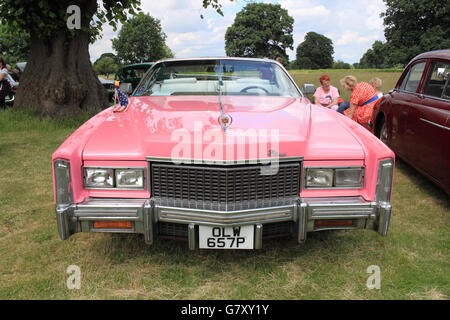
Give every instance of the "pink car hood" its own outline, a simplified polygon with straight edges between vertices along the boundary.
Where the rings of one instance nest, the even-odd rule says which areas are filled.
[[[190,153],[175,153],[181,158],[225,160],[242,160],[255,158],[249,150],[255,144],[259,143],[258,158],[268,158],[271,150],[283,157],[303,157],[307,160],[357,160],[364,159],[365,153],[363,148],[348,128],[335,118],[343,116],[333,111],[312,105],[304,98],[268,97],[222,97],[222,102],[225,113],[233,118],[226,135],[218,121],[221,114],[218,96],[182,96],[156,97],[131,97],[128,112],[118,113],[110,112],[109,116],[96,128],[85,145],[83,155],[83,160],[145,160],[147,156],[169,158],[174,157],[173,151],[183,143],[191,149]],[[237,138],[243,131],[245,135],[255,133],[258,138],[266,134],[270,143],[255,142],[247,136],[245,143],[247,150],[244,156],[237,151],[238,142]],[[234,153],[227,153],[228,148],[236,149]],[[211,144],[218,148],[211,153]]]

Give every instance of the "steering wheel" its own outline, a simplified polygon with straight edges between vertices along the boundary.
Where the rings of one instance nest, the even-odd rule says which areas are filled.
[[[245,88],[244,88],[241,90],[239,91],[242,93],[247,92],[247,90],[254,89],[258,89],[262,90],[266,93],[269,94],[268,90],[263,87],[259,86],[249,86]]]

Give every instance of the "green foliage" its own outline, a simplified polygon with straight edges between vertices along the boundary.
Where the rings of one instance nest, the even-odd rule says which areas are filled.
[[[113,53],[109,52],[110,53],[104,53],[94,62],[94,66],[96,64],[102,59],[106,57],[112,58],[115,61],[113,62],[119,66],[120,66],[120,61],[117,56]]]
[[[374,68],[379,69],[392,67],[392,63],[389,62],[389,44],[379,41],[375,41],[372,46],[372,48],[367,50],[366,52],[360,60],[359,64],[359,68]]]
[[[336,69],[353,69],[353,66],[348,63],[346,63],[340,60],[333,62],[333,67],[331,68]]]
[[[0,56],[2,56],[6,62],[12,66],[17,62],[26,61],[30,48],[30,37],[28,33],[24,32],[20,32],[12,29],[6,25],[0,24]]]
[[[331,68],[333,65],[333,56],[334,50],[332,40],[328,38],[323,35],[313,32],[308,32],[305,37],[305,40],[297,46],[296,58],[296,62],[297,66],[301,69],[322,69]]]
[[[97,0],[61,0],[57,1],[47,0],[2,0],[0,3],[0,22],[3,22],[20,31],[24,31],[37,36],[43,39],[50,39],[58,32],[64,32],[73,36],[80,32],[89,32],[91,36],[91,40],[94,41],[99,37],[101,37],[102,25],[107,22],[116,29],[117,23],[126,21],[127,13],[134,14],[139,10],[140,0],[102,0],[102,8],[97,4]],[[82,28],[79,30],[71,30],[67,28],[67,19],[71,16],[67,12],[67,8],[72,5],[78,5],[81,9],[81,24]]]
[[[225,37],[225,48],[227,56],[256,57],[267,57],[273,59],[279,56],[285,61],[287,61],[286,48],[293,49],[293,35],[292,37],[294,19],[288,15],[287,10],[278,5],[263,3],[251,3],[247,5],[237,14],[233,24],[227,29]]]
[[[117,72],[119,67],[118,66],[115,62],[113,58],[109,57],[105,57],[103,58],[98,60],[94,63],[93,67],[96,73],[99,74],[104,74],[113,73]]]
[[[140,13],[138,15],[128,20],[122,27],[118,35],[118,37],[112,40],[112,46],[121,62],[127,64],[155,61],[165,57],[170,54],[165,43],[166,36],[161,27],[160,20],[152,17],[148,14]]]
[[[420,53],[433,50],[450,48],[450,1],[432,0],[428,1],[416,0],[383,0],[387,8],[385,12],[380,15],[384,18],[385,32],[385,37],[389,46],[387,53],[389,64],[392,65],[400,64],[405,65],[414,57]]]
[[[203,2],[202,4],[205,9],[209,7],[210,6],[214,9],[221,15],[223,16],[222,6],[220,2],[220,0],[203,0]],[[203,19],[203,15],[201,15],[202,20]],[[233,2],[233,0],[229,0],[232,2]]]

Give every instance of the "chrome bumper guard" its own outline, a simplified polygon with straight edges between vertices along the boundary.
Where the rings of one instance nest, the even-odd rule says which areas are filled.
[[[82,203],[56,207],[58,226],[60,237],[64,240],[76,232],[112,232],[139,233],[144,234],[146,243],[152,244],[155,238],[155,227],[158,222],[166,222],[187,225],[189,248],[194,250],[197,245],[196,226],[201,225],[221,226],[250,225],[255,225],[255,249],[262,248],[262,232],[265,224],[294,221],[298,243],[306,241],[307,232],[334,229],[351,229],[362,228],[373,229],[383,236],[387,236],[391,213],[390,202],[369,202],[360,197],[347,197],[345,198],[317,198],[299,199],[295,204],[268,208],[243,210],[227,212],[157,206],[152,199],[103,199],[93,198],[87,199]],[[93,226],[93,221],[133,221],[133,229],[117,229],[95,230]],[[339,227],[315,228],[315,221],[324,219],[329,220],[339,219],[354,220],[358,223],[350,227]]]

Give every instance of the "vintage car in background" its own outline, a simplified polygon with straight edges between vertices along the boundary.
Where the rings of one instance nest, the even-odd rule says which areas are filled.
[[[147,63],[142,63],[127,65],[121,67],[115,76],[115,80],[120,81],[122,90],[126,92],[124,93],[130,94],[134,91],[141,79],[151,66],[155,63],[151,62],[145,62]],[[122,86],[125,84],[131,84],[131,86]]]
[[[450,85],[449,81],[450,69],[450,49],[427,52],[419,55],[412,59],[403,72],[394,89],[389,92],[379,104],[374,121],[374,132],[384,142],[400,157],[443,189],[446,193],[450,194]]]
[[[394,153],[382,142],[359,124],[334,111],[313,105],[306,99],[282,65],[272,60],[241,58],[194,58],[162,60],[154,64],[124,106],[114,106],[99,113],[76,130],[53,154],[52,161],[57,223],[61,240],[79,232],[134,233],[142,234],[149,245],[157,238],[185,239],[190,248],[260,249],[267,238],[291,235],[300,243],[306,240],[308,232],[327,230],[373,229],[383,236],[387,235],[391,214],[391,194],[393,181]]]
[[[100,76],[97,77],[105,89],[108,93],[108,97],[110,101],[112,101],[114,96],[115,92],[114,80],[112,80],[106,79]]]

